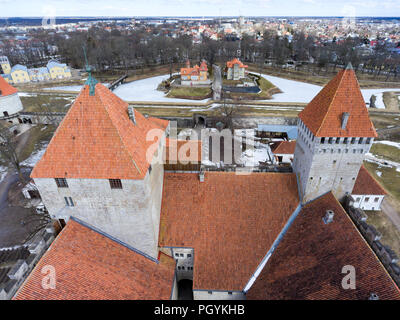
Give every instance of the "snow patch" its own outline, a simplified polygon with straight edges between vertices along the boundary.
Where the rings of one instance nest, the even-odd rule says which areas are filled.
[[[22,162],[21,165],[29,167],[34,167],[36,164],[42,157],[46,150],[48,143],[46,142],[47,143],[42,143],[40,149],[39,149],[31,154],[31,156]]]

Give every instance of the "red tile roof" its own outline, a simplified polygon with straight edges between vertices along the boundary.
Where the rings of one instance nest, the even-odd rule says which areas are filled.
[[[232,68],[235,64],[238,64],[240,68],[247,68],[248,66],[243,64],[239,59],[235,58],[231,60],[226,63],[226,64],[228,68]]]
[[[31,178],[53,178],[58,177],[62,178],[133,179],[143,179],[148,171],[149,163],[146,158],[146,151],[153,141],[146,141],[146,134],[153,129],[165,130],[168,125],[168,121],[154,118],[145,118],[142,114],[135,110],[136,125],[129,118],[127,109],[129,105],[101,84],[96,84],[94,97],[89,95],[89,86],[85,86],[56,131],[42,158],[37,164],[31,174]]]
[[[358,231],[349,217],[332,193],[328,193],[305,206],[294,221],[255,282],[246,295],[247,299],[325,299],[340,300],[344,299],[367,300],[372,293],[376,293],[380,299],[400,299],[400,291],[374,253]],[[342,274],[342,268],[347,265],[355,266],[356,275],[356,289],[343,290],[341,283],[347,273]],[[334,210],[333,222],[326,224],[321,220],[326,215],[326,210]]]
[[[18,90],[9,84],[4,78],[0,76],[0,97],[1,97],[14,94],[18,92]]]
[[[271,147],[271,151],[275,154],[294,154],[295,151],[296,141],[281,141],[276,143]]]
[[[386,195],[387,193],[383,188],[371,175],[366,168],[365,168],[363,164],[361,167],[354,186],[353,189],[352,194],[357,195]]]
[[[159,243],[161,247],[187,247],[194,248],[194,289],[242,291],[245,286],[299,203],[296,176],[292,174],[276,173],[254,173],[247,175],[240,175],[228,172],[205,172],[205,182],[199,182],[199,174],[177,173],[165,173],[161,214]]]
[[[192,163],[200,163],[202,160],[202,147],[201,140],[178,140],[166,138],[165,159],[166,162],[175,161],[175,162],[188,161]]]
[[[369,118],[369,115],[355,73],[353,69],[344,69],[339,72],[299,114],[299,117],[314,135],[318,137],[378,137],[373,125]],[[342,114],[346,112],[349,113],[349,117],[346,128],[342,130],[341,127]]]
[[[172,258],[164,258],[158,263],[73,220],[70,220],[20,288],[14,299],[21,300],[101,300],[114,299],[118,300],[170,299],[175,271],[175,264]],[[56,281],[56,289],[44,289],[41,284],[44,276],[41,271],[46,264],[55,267]]]

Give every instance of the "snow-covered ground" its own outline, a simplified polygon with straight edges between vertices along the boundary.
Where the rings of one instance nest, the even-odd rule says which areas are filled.
[[[279,88],[283,93],[273,95],[272,101],[281,102],[300,102],[307,103],[311,101],[318,93],[322,88],[321,86],[309,84],[302,82],[291,80],[289,80],[264,74],[262,76]],[[366,103],[369,103],[372,95],[376,95],[377,98],[375,103],[377,108],[385,108],[382,97],[383,92],[390,91],[400,91],[399,87],[398,88],[386,89],[362,89],[361,91],[363,96]]]
[[[190,100],[173,98],[169,98],[161,91],[156,90],[159,84],[164,80],[168,79],[169,75],[163,75],[135,81],[125,84],[123,84],[115,89],[114,93],[121,98],[127,101],[141,101],[164,102],[205,102],[209,99],[199,100]],[[310,84],[303,82],[281,78],[264,74],[261,75],[280,89],[283,93],[275,94],[271,100],[265,100],[269,101],[295,103],[308,103],[315,97],[322,88],[321,86]],[[369,103],[370,99],[373,94],[377,96],[376,104],[377,108],[384,108],[382,93],[386,91],[400,91],[399,87],[391,89],[361,89],[365,102]],[[47,88],[45,90],[61,90],[77,92],[81,90],[82,86],[78,86],[67,86]]]
[[[259,166],[260,161],[261,162],[265,162],[270,160],[270,149],[268,145],[256,142],[256,144],[255,148],[248,149],[244,152],[242,154],[239,160],[237,160],[237,163],[244,164],[246,168],[247,167],[252,167]]]
[[[47,147],[48,143],[46,142],[47,143],[42,143],[41,147],[37,150],[32,153],[29,158],[28,158],[21,163],[21,165],[29,167],[34,167],[39,160],[40,160],[44,153]]]
[[[0,183],[2,182],[5,177],[7,173],[7,167],[1,166],[0,167]]]
[[[374,141],[374,144],[383,144],[395,147],[399,149],[400,149],[400,143],[391,141],[384,140],[382,141]]]

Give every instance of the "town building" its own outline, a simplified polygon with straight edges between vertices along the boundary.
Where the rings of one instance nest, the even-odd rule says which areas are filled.
[[[235,58],[226,63],[227,80],[238,80],[242,79],[246,77],[246,70],[248,66],[243,64],[239,59]]]
[[[41,81],[47,81],[51,80],[51,77],[49,71],[46,67],[40,67],[38,68],[34,68],[28,69],[28,74],[29,72],[30,79],[32,82]]]
[[[296,141],[280,141],[275,143],[274,143],[271,148],[271,152],[272,151],[277,162],[281,164],[291,164],[293,160],[296,143]]]
[[[338,200],[351,192],[360,169],[364,152],[340,152],[344,159],[336,158],[339,147],[348,148],[342,138],[373,138],[376,134],[363,101],[359,100],[361,93],[353,70],[349,67],[336,76],[301,113],[298,126],[299,134],[294,155],[295,173],[253,172],[249,175],[230,172],[193,171],[189,172],[164,170],[162,164],[154,160],[165,151],[165,138],[169,133],[168,121],[143,116],[95,80],[91,75],[52,139],[45,153],[31,173],[44,203],[52,217],[64,220],[66,226],[17,293],[15,299],[174,299],[179,281],[192,281],[193,299],[368,299],[372,298],[400,300],[400,290]],[[58,270],[66,270],[57,278],[55,290],[42,290],[41,285],[41,267],[52,264]],[[349,265],[357,271],[357,286],[350,290],[342,285],[343,268]],[[329,158],[321,158],[318,150],[327,146],[337,146]],[[315,175],[324,182],[318,187],[307,182]],[[361,143],[357,140],[357,148],[367,149],[372,141]],[[185,155],[199,161],[195,151]],[[334,171],[342,183],[332,182]],[[168,143],[169,150],[175,145],[171,139]],[[189,144],[199,149],[198,142]],[[316,104],[322,109],[317,113],[315,109]],[[332,168],[326,165],[336,160]],[[330,142],[329,137],[341,138]],[[311,142],[319,145],[311,149]]]
[[[211,83],[208,79],[208,70],[207,63],[203,60],[200,65],[201,66],[195,65],[194,67],[190,67],[190,62],[191,61],[187,60],[185,68],[181,68],[180,72],[181,84],[182,85],[186,86],[201,85],[207,85]]]
[[[54,60],[50,60],[47,64],[46,66],[50,75],[51,79],[64,79],[71,78],[71,71],[69,67],[65,64],[59,63],[58,61]]]
[[[9,60],[7,56],[0,56],[0,74],[9,74],[11,71],[11,66]]]
[[[22,103],[18,95],[18,90],[12,86],[0,75],[0,117],[8,117],[13,115],[23,110]]]
[[[11,68],[11,70],[10,74],[12,79],[12,83],[15,84],[27,83],[30,82],[30,79],[27,67],[23,65],[17,64]]]

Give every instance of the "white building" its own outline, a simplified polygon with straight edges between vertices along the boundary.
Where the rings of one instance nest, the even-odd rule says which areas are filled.
[[[281,164],[291,164],[293,160],[295,150],[296,142],[297,141],[282,141],[275,143],[271,148],[271,149],[274,155],[276,161]]]
[[[0,76],[0,117],[4,117],[6,118],[15,114],[23,110],[23,107],[20,98],[19,98],[17,89],[8,84],[6,80]]]
[[[377,211],[381,210],[381,205],[385,197],[386,192],[380,185],[369,173],[363,165],[360,170],[354,186],[353,190],[351,194],[354,200],[354,207],[369,211]]]

